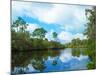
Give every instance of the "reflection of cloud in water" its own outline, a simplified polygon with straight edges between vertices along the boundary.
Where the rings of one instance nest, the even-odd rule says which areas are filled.
[[[19,74],[28,73],[39,72],[39,71],[35,69],[32,65],[33,64],[29,64],[25,67],[16,67],[14,68],[14,72],[15,74]],[[12,71],[12,73],[13,73],[13,72]]]
[[[59,57],[59,58],[62,62],[66,62],[72,59],[71,49],[69,49],[67,50],[61,51],[61,53]]]
[[[56,57],[51,57],[49,56],[46,62],[45,63],[45,64],[47,68],[44,70],[48,72],[49,71],[56,71],[60,70],[58,71],[69,70],[76,70],[87,69],[87,65],[89,61],[89,57],[85,55],[80,55],[79,57],[75,56],[72,56],[72,49],[68,48],[70,49],[62,50],[60,55]],[[53,67],[52,62],[54,60],[58,61],[57,62],[56,66],[54,65]]]
[[[90,58],[88,56],[80,55],[79,57],[75,56],[75,58],[74,56],[72,57],[77,59],[80,61],[86,59]]]
[[[27,68],[26,69],[27,74],[28,73],[33,72],[39,72],[31,65],[33,64],[28,64]]]
[[[79,57],[75,56],[72,56],[72,50],[71,49],[67,49],[63,51],[62,51],[59,57],[59,59],[60,59],[63,64],[64,62],[65,68],[68,67],[70,68],[67,70],[72,70],[83,69],[87,69],[87,65],[89,61],[89,57],[85,55],[80,55]]]
[[[47,61],[45,61],[46,69],[44,70],[45,72],[56,71],[60,71],[67,70],[65,71],[70,70],[76,70],[87,69],[87,65],[89,61],[89,60],[88,56],[85,56],[81,55],[78,57],[74,56],[76,57],[72,56],[72,55],[69,50],[69,52],[67,51],[65,51],[61,53],[64,53],[62,54],[58,57],[59,56],[55,57],[48,57]],[[57,61],[57,64],[56,65],[52,65],[53,60],[54,61]],[[68,53],[67,54],[67,52],[68,52]]]
[[[58,60],[57,59],[57,57],[51,57],[49,56],[47,60],[50,61]]]
[[[55,59],[54,57],[50,57],[49,55],[48,60],[50,60],[51,61]]]
[[[86,59],[90,58],[89,57],[85,55],[80,55],[79,57],[75,56],[72,56],[72,51],[69,47],[69,49],[67,49],[63,51],[62,50],[60,55],[59,58],[62,62],[67,62],[71,60],[72,59],[76,59],[80,61]]]

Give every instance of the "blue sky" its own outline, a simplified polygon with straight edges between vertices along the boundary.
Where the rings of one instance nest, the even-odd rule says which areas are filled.
[[[48,32],[45,37],[49,40],[53,40],[52,34],[53,32],[57,32],[58,33],[58,37],[57,37],[59,41],[63,43],[67,43],[71,41],[74,38],[86,39],[86,36],[83,35],[83,33],[86,27],[85,26],[85,25],[87,21],[85,14],[85,9],[91,9],[92,6],[83,6],[75,5],[59,4],[54,4],[42,3],[26,2],[21,2],[13,1],[12,4],[12,19],[13,21],[17,19],[18,16],[22,17],[29,25],[27,28],[27,30],[31,32],[35,30],[37,28],[43,27],[44,29],[48,31]]]

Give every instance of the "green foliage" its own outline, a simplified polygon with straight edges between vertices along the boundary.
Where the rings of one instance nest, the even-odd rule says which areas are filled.
[[[89,68],[87,69],[95,69],[96,67],[95,63],[96,65],[95,60],[93,63],[93,61],[89,63],[88,63],[87,67]]]
[[[54,39],[55,42],[57,39],[57,35],[59,35],[55,32],[53,32],[52,35]]]
[[[27,25],[25,21],[23,21],[25,20],[20,17],[18,17],[17,20],[15,20],[11,26],[11,35],[12,35],[11,39],[12,41],[11,42],[12,46],[12,50],[18,50],[16,51],[20,50],[18,51],[28,50],[32,50],[37,49],[41,50],[41,49],[56,48],[62,48],[63,47],[62,44],[58,43],[60,42],[52,41],[47,41],[49,40],[45,38],[45,34],[48,32],[43,28],[38,28],[34,30],[32,34],[30,32],[26,31],[26,29],[28,25],[28,23]],[[52,36],[55,38],[57,37],[57,33],[55,31]]]
[[[86,9],[86,14],[88,22],[87,21],[86,27],[87,27],[84,34],[87,35],[88,39],[96,39],[96,7],[95,6],[91,9]]]
[[[81,40],[78,38],[74,39],[71,39],[73,40],[69,43],[65,44],[65,47],[72,48],[86,48],[87,46],[86,47],[87,40],[86,39],[82,40]]]
[[[91,9],[87,9],[86,12],[87,19],[88,21],[86,25],[87,27],[84,34],[87,35],[88,39],[87,48],[88,46],[88,54],[91,60],[91,62],[87,65],[88,69],[95,69],[96,67],[96,7],[95,6]]]
[[[80,49],[81,50],[82,49],[77,48],[73,48],[72,51],[72,55],[75,56],[79,57],[81,53]]]
[[[17,17],[19,18],[15,21],[13,23],[11,27],[14,31],[14,28],[16,28],[17,33],[19,31],[24,32],[27,27],[27,25],[25,21],[20,17]]]
[[[55,32],[51,33],[53,34],[53,38],[57,38],[57,35],[59,35]]]
[[[42,39],[46,36],[44,35],[48,32],[44,29],[42,28],[38,28],[36,29],[35,29],[33,33],[33,37],[36,37]]]

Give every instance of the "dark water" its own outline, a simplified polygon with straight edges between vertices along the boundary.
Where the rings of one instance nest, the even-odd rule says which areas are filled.
[[[48,72],[63,71],[79,70],[82,70],[87,69],[87,65],[89,61],[89,57],[85,54],[85,48],[65,48],[67,49],[59,50],[45,50],[37,51],[39,50],[34,51],[30,51],[12,52],[12,63],[11,61],[12,67],[11,65],[12,69],[11,69],[12,74],[22,74],[33,73]]]

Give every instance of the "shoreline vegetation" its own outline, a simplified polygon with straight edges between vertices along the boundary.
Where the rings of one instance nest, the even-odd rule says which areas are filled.
[[[46,38],[45,39],[45,34],[48,32],[43,28],[38,28],[36,29],[31,33],[28,31],[26,29],[28,25],[21,17],[18,17],[17,20],[14,21],[11,26],[11,36],[12,34],[11,41],[11,48],[12,52],[15,51],[23,51],[38,50],[44,50],[44,49],[48,50],[55,49],[55,50],[67,48],[87,48],[87,51],[85,53],[90,57],[91,61],[88,65],[87,64],[88,69],[95,69],[96,67],[96,19],[95,21],[96,13],[96,7],[91,8],[93,9],[87,9],[86,11],[86,15],[88,22],[87,20],[86,28],[85,32],[82,34],[87,35],[87,39],[81,40],[79,39],[81,38],[76,38],[72,40],[72,41],[68,43],[62,44],[57,40],[57,35],[58,35],[55,31],[52,35],[52,38],[53,36],[54,40],[50,41]],[[79,52],[78,53],[79,55]]]

